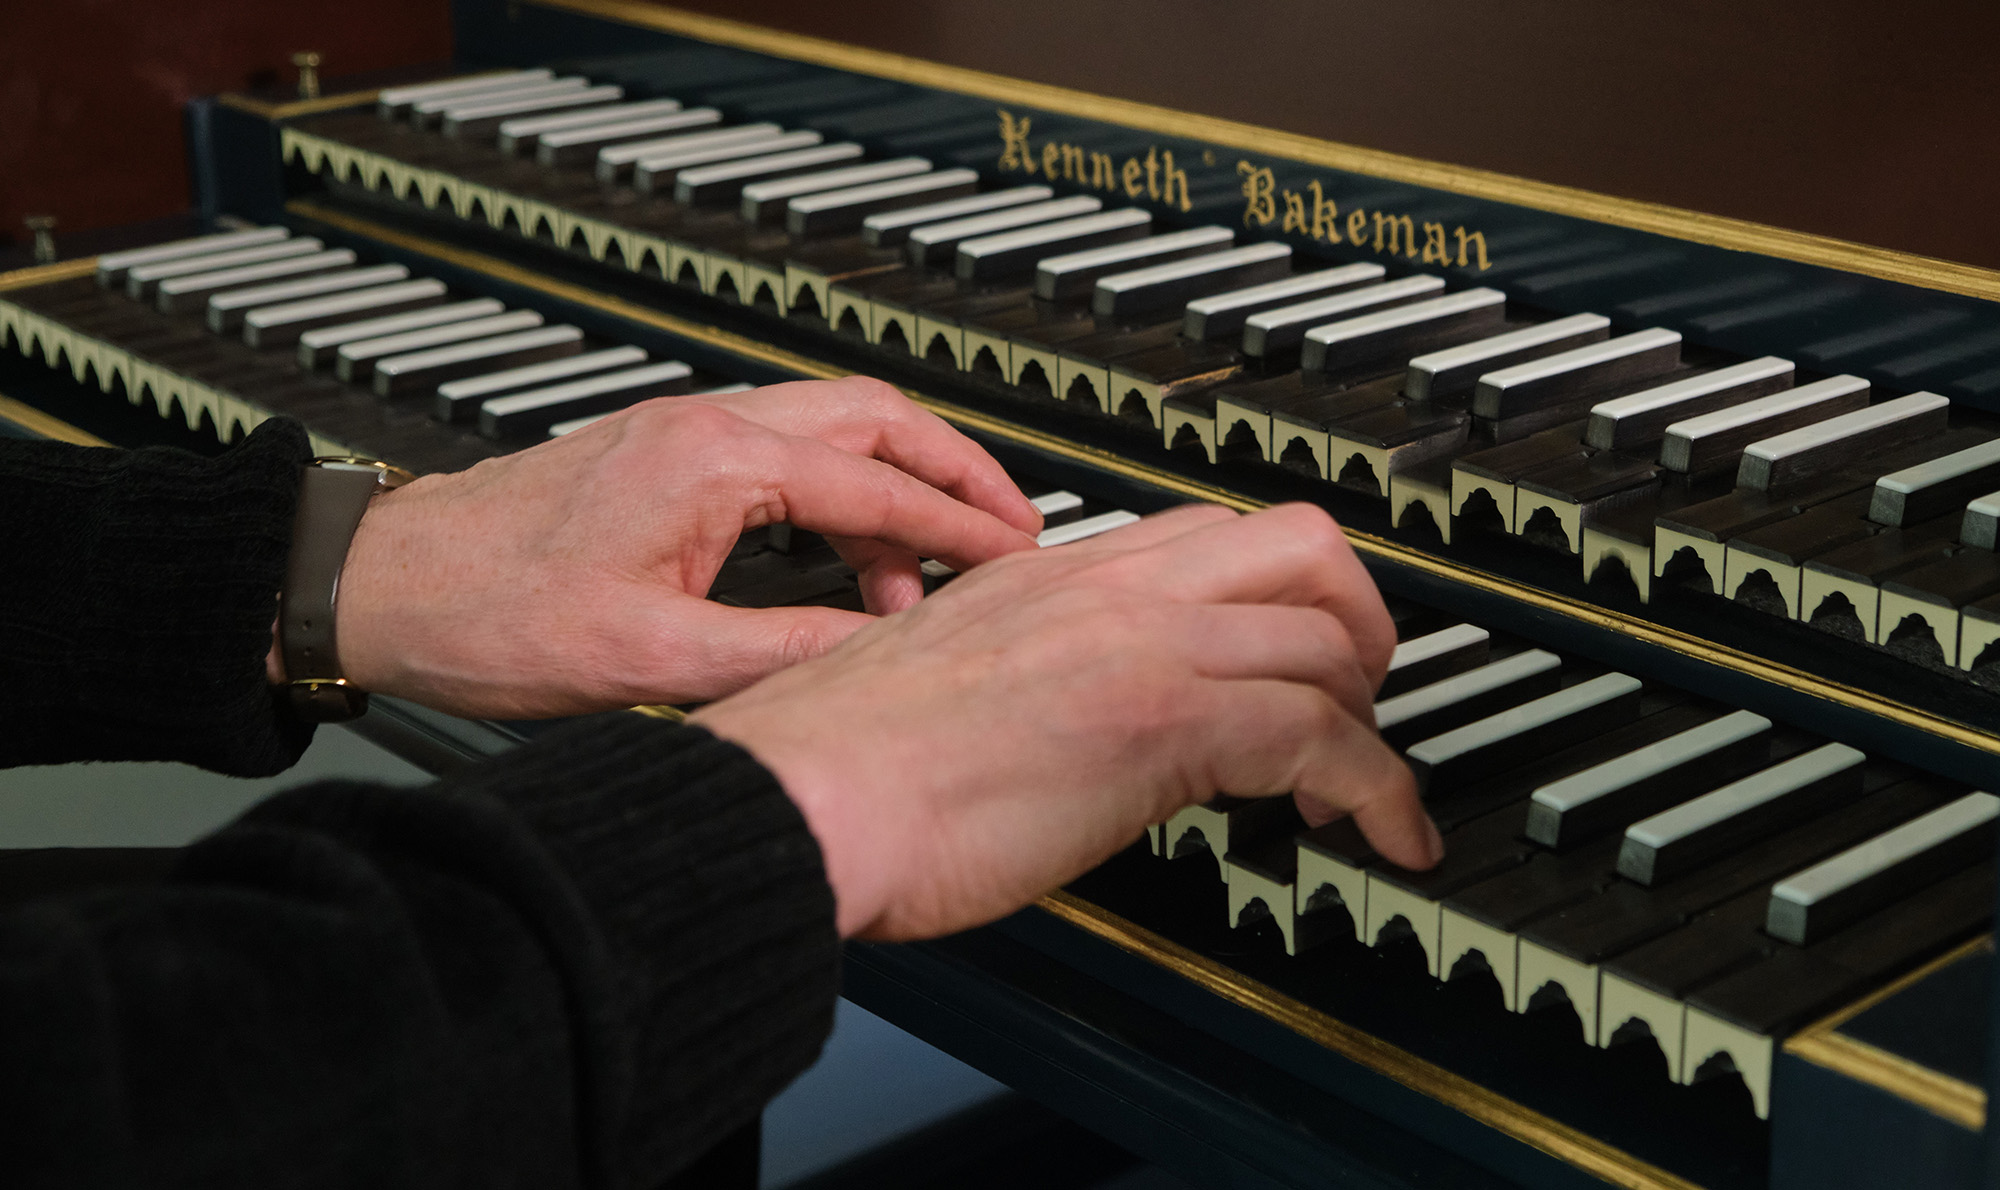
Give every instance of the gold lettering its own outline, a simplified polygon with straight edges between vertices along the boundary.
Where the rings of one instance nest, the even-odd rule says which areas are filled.
[[[1434,263],[1448,266],[1451,262],[1446,242],[1445,229],[1441,224],[1433,222],[1424,222],[1422,226],[1424,233],[1424,243],[1421,259],[1426,263]]]
[[[1027,139],[1031,128],[1031,118],[1017,119],[1005,109],[1000,109],[998,113],[1000,121],[1000,132],[1003,142],[1003,148],[997,167],[1004,171],[1018,170],[1030,174],[1035,172],[1033,156]]]
[[[1391,216],[1377,211],[1374,215],[1374,233],[1373,250],[1378,253],[1386,251],[1392,254],[1399,251],[1414,257],[1418,253],[1413,222],[1410,216]]]
[[[1145,160],[1146,182],[1147,191],[1150,198],[1157,201],[1161,196],[1158,171],[1159,163],[1156,148],[1150,146]]]
[[[1237,167],[1239,174],[1244,179],[1241,187],[1246,203],[1243,219],[1245,225],[1269,226],[1277,217],[1274,191],[1275,184],[1273,171],[1269,168],[1254,167],[1248,160],[1240,160]],[[1136,170],[1136,162],[1127,162],[1128,189]]]
[[[1307,220],[1302,196],[1288,189],[1281,192],[1284,202],[1284,212],[1280,230],[1282,234],[1297,231],[1303,233],[1307,230]]]
[[[1348,214],[1346,221],[1346,227],[1348,238],[1357,247],[1365,243],[1367,228],[1367,215],[1364,210],[1357,208]]]
[[[1467,232],[1462,226],[1455,229],[1458,245],[1456,265],[1462,268],[1468,266],[1468,243],[1476,244],[1477,269],[1484,271],[1490,267],[1485,239],[1482,232]]]
[[[1061,147],[1063,177],[1080,182],[1085,181],[1085,153],[1080,147],[1064,143]]]
[[[1175,189],[1177,184],[1179,191],[1178,207],[1181,211],[1186,212],[1192,209],[1188,177],[1185,170],[1176,168],[1171,150],[1165,150],[1163,154],[1163,174],[1162,197],[1167,206],[1175,205]]]
[[[1136,158],[1127,158],[1123,168],[1123,185],[1128,197],[1137,200],[1144,191],[1141,162]]]
[[[1116,189],[1115,167],[1112,159],[1106,154],[1099,152],[1092,152],[1090,156],[1091,176],[1089,184],[1092,188],[1109,191]]]
[[[1041,151],[1041,165],[1044,172],[1051,180],[1059,176],[1061,149],[1059,145],[1053,142],[1049,142],[1044,145]]]
[[[1325,197],[1319,180],[1313,179],[1309,184],[1313,193],[1313,210],[1310,233],[1314,239],[1336,244],[1343,242],[1337,227],[1338,207],[1334,201]]]

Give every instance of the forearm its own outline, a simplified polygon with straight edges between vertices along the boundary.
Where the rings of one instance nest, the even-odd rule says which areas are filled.
[[[653,1186],[755,1111],[814,1057],[829,1025],[839,959],[830,896],[812,837],[773,779],[740,751],[701,732],[632,718],[559,732],[493,764],[417,792],[344,784],[290,792],[189,851],[166,883],[40,903],[0,917],[0,1009],[11,1109],[0,1113],[0,1145],[23,1184],[267,1185],[306,1168],[320,1184]]]
[[[0,744],[0,766],[88,759],[177,759],[240,775],[275,773],[297,759],[311,731],[280,714],[264,669],[291,533],[300,465],[311,456],[306,434],[296,423],[272,420],[224,456],[212,459],[164,449],[114,451],[48,443],[7,442],[0,449],[0,550],[10,578],[0,584]]]

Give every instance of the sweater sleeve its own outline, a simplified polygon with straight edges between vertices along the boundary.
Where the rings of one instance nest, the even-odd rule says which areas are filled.
[[[0,586],[0,723],[0,766],[90,759],[175,759],[238,775],[267,775],[291,765],[309,742],[311,729],[282,712],[263,671],[296,512],[299,467],[311,457],[307,435],[296,422],[275,418],[216,459],[165,448],[117,450],[0,438],[0,548],[9,576]]]
[[[164,880],[30,901],[0,915],[0,1145],[13,1186],[653,1187],[741,1123],[814,1058],[830,1027],[840,953],[820,854],[802,818],[769,773],[742,751],[701,731],[624,714],[562,728],[502,759],[417,791],[332,782],[280,795],[184,853]]]

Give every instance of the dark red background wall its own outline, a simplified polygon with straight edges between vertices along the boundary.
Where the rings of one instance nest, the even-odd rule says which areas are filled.
[[[188,205],[189,190],[180,108],[191,97],[293,80],[290,53],[311,48],[323,54],[329,71],[357,73],[450,58],[448,0],[343,0],[338,4],[281,0],[0,0],[0,242],[23,237],[21,219],[28,214],[52,213],[71,231],[131,222],[181,211]]]
[[[704,11],[994,72],[1234,118],[1377,148],[2000,268],[2000,6],[1989,0],[1820,0],[1816,4],[1723,0],[820,0],[680,0]],[[0,236],[17,233],[22,213],[50,210],[74,228],[129,221],[182,209],[187,199],[178,106],[186,97],[290,77],[289,52],[319,48],[331,73],[346,74],[443,59],[450,49],[446,0],[348,0],[340,5],[244,0],[0,0]]]

